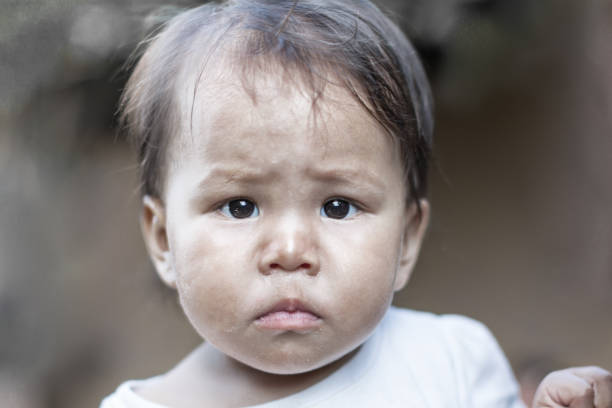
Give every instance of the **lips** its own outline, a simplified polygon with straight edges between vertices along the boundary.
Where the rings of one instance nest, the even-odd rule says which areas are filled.
[[[296,331],[300,332],[313,330],[319,327],[322,321],[319,315],[314,312],[312,308],[297,299],[285,299],[275,304],[268,310],[259,316],[255,321],[256,326],[262,329],[270,330],[291,331]]]

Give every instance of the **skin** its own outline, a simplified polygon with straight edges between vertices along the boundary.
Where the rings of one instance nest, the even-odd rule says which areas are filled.
[[[546,376],[538,388],[535,395],[533,403],[533,408],[560,408],[564,407],[577,408],[612,408],[612,374],[599,367],[590,366],[586,367],[577,367],[553,372]]]
[[[246,94],[237,78],[217,77],[198,90],[192,122],[183,118],[182,137],[170,146],[171,164],[166,175],[164,198],[143,197],[142,227],[149,253],[162,280],[177,290],[184,313],[206,344],[189,356],[158,384],[140,391],[145,398],[176,407],[202,406],[214,394],[215,407],[261,403],[299,391],[337,370],[372,333],[391,303],[393,293],[405,286],[416,260],[427,223],[428,204],[422,201],[423,214],[418,218],[414,205],[406,205],[402,165],[389,137],[346,92],[329,84],[314,116],[311,99],[296,86],[288,86],[271,76],[264,76],[256,81],[256,99]],[[310,328],[295,330],[269,330],[257,319],[279,302],[287,299],[299,301],[319,318]],[[256,216],[236,220],[227,211],[227,203],[236,198],[247,199],[258,207]],[[340,199],[351,204],[349,216],[341,219],[329,218],[322,208],[330,199]]]

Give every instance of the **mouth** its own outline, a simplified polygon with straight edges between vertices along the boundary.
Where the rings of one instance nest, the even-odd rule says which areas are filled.
[[[255,323],[258,328],[269,330],[282,331],[290,331],[303,332],[310,331],[319,327],[322,322],[321,317],[314,312],[309,306],[296,299],[284,299],[274,305],[268,310],[256,318]]]

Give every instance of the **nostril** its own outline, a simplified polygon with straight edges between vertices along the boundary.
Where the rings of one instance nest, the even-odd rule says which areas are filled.
[[[303,263],[300,267],[304,269],[310,269],[311,267],[312,266],[308,263]]]
[[[280,265],[277,263],[272,263],[270,266],[271,269],[276,269],[280,268]]]

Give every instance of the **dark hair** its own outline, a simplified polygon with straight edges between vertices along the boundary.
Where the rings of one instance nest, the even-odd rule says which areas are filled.
[[[365,0],[230,0],[221,4],[210,3],[182,12],[167,22],[158,34],[145,42],[146,49],[131,75],[121,100],[121,123],[138,150],[141,172],[143,194],[161,196],[167,146],[178,123],[177,80],[188,59],[196,58],[201,74],[212,57],[217,57],[221,45],[231,47],[233,56],[242,69],[244,83],[258,71],[271,71],[281,69],[291,77],[298,73],[300,79],[311,91],[313,106],[322,95],[326,83],[334,82],[347,89],[369,114],[381,125],[397,144],[401,153],[410,201],[417,201],[426,194],[428,162],[431,150],[433,125],[431,98],[428,82],[416,52],[401,30],[373,4]]]

